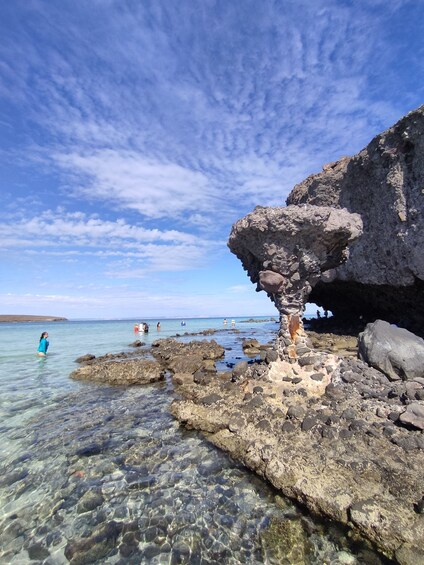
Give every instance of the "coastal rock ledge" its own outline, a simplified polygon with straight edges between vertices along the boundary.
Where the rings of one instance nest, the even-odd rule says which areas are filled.
[[[180,399],[173,401],[169,410],[186,428],[200,430],[208,440],[269,482],[286,496],[296,501],[313,513],[343,524],[372,543],[377,550],[401,565],[424,565],[424,405],[419,399],[424,398],[424,379],[418,378],[406,381],[392,381],[381,372],[352,357],[341,358],[325,352],[309,351],[294,364],[278,359],[269,363],[265,360],[251,364],[240,373],[236,366],[231,373],[210,373],[206,380],[189,373],[172,378]]]

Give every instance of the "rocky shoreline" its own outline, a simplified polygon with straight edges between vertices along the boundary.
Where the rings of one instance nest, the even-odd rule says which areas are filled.
[[[170,373],[178,398],[171,403],[170,411],[186,428],[199,430],[213,443],[269,482],[283,494],[306,507],[312,513],[345,525],[375,546],[381,553],[400,565],[424,565],[424,341],[422,336],[424,267],[423,254],[424,105],[375,138],[359,155],[332,163],[294,188],[285,206],[269,207],[259,206],[233,225],[227,246],[238,257],[256,289],[266,293],[279,312],[279,330],[274,344],[261,344],[248,338],[242,342],[246,358],[227,372],[218,372],[215,363],[225,352],[215,341],[180,343],[173,339],[157,341],[143,359],[100,360],[75,371],[72,377],[111,383],[142,384]],[[312,333],[305,332],[303,316],[308,300],[335,314],[335,318],[309,323]],[[339,320],[339,328],[332,330],[335,319]]]
[[[424,394],[424,379],[394,381],[354,356],[352,339],[344,336],[311,334],[299,341],[296,358],[289,362],[280,358],[272,345],[244,339],[243,345],[248,361],[242,361],[227,372],[217,372],[214,362],[224,356],[225,350],[215,341],[200,340],[182,343],[174,339],[157,340],[150,350],[130,353],[128,358],[93,360],[73,373],[71,377],[120,384],[140,384],[152,382],[152,373],[159,378],[170,375],[178,397],[170,406],[171,413],[187,428],[201,431],[208,440],[269,482],[283,494],[307,508],[310,512],[349,527],[353,533],[370,542],[385,556],[403,565],[424,564],[424,431],[411,423],[410,416]]]

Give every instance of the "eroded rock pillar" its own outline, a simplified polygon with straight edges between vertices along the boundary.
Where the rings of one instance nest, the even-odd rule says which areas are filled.
[[[303,328],[302,318],[306,302],[312,289],[325,273],[344,262],[348,256],[348,244],[362,234],[362,222],[359,214],[352,214],[343,209],[307,205],[272,208],[258,207],[251,213],[234,224],[228,244],[233,253],[239,257],[253,282],[257,283],[257,290],[264,290],[276,306],[280,314],[280,328],[276,344],[276,348],[281,358],[295,361],[301,348],[306,344],[306,338]]]

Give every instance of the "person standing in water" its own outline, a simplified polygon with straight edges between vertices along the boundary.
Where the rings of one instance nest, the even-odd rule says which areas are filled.
[[[48,336],[48,332],[43,332],[41,335],[37,352],[37,355],[42,357],[46,356],[49,345],[49,341],[47,340]]]

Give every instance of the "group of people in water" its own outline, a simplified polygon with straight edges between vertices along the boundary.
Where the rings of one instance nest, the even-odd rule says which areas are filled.
[[[37,353],[38,356],[43,357],[47,356],[47,352],[49,345],[48,336],[49,336],[48,332],[44,331],[41,335],[39,342]],[[146,322],[142,322],[134,325],[134,333],[149,333],[149,326]],[[161,328],[160,322],[157,322],[156,328],[159,332]],[[180,325],[184,326],[187,324],[183,320]],[[231,320],[231,325],[235,325],[235,320]],[[223,324],[226,325],[227,321],[225,318]]]
[[[149,331],[149,325],[145,322],[140,322],[140,324],[137,324],[137,322],[134,326],[134,333],[148,333]],[[156,327],[157,331],[160,331],[161,327],[160,321],[159,323],[158,321]]]

